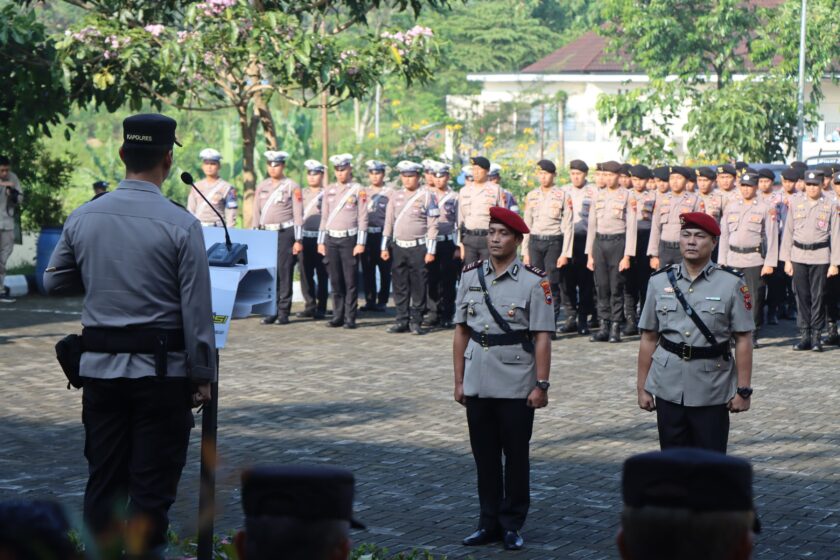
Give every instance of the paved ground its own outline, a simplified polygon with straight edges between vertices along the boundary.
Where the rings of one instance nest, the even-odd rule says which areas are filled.
[[[388,318],[382,315],[363,319],[359,330],[336,332],[312,321],[263,328],[256,319],[236,321],[222,359],[219,455],[220,465],[217,526],[223,533],[240,526],[238,469],[254,463],[328,463],[352,468],[358,479],[357,511],[369,530],[354,534],[354,541],[376,543],[395,551],[420,547],[455,558],[488,558],[505,554],[497,547],[468,550],[457,543],[473,529],[477,507],[472,464],[463,409],[451,400],[450,332],[436,332],[422,337],[384,334]],[[533,505],[524,533],[529,548],[515,558],[617,558],[613,545],[620,508],[620,466],[628,455],[656,448],[655,417],[636,408],[634,384],[637,338],[618,345],[595,344],[576,337],[554,343],[550,408],[538,412],[532,450]],[[733,419],[730,453],[750,458],[755,464],[757,502],[765,529],[757,541],[757,558],[837,558],[840,554],[840,387],[837,349],[805,354],[791,352],[793,325],[786,323],[769,331],[766,346],[756,352],[754,409]],[[0,305],[0,382],[3,386],[0,428],[0,500],[19,496],[56,498],[79,510],[85,481],[79,392],[66,390],[51,347],[62,334],[77,331],[79,300],[31,297],[12,305]],[[197,505],[198,429],[172,514],[174,528],[184,535],[194,530]]]

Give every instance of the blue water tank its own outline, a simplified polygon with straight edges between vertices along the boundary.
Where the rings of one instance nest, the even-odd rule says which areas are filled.
[[[46,294],[43,281],[43,276],[53,252],[61,237],[62,228],[50,227],[44,227],[41,231],[37,241],[36,250],[36,267],[35,278],[38,291],[42,294]]]

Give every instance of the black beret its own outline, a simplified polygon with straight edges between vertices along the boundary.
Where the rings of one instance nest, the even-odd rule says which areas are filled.
[[[650,179],[652,176],[651,170],[647,166],[640,164],[632,166],[629,170],[629,176],[644,179]]]
[[[730,511],[754,511],[752,483],[753,475],[751,466],[747,461],[711,451],[694,448],[676,448],[663,451],[651,452],[633,456],[626,460],[623,467],[622,490],[624,503],[629,507],[640,508],[647,506],[688,509],[697,512]],[[761,527],[756,523],[755,532]]]
[[[821,185],[823,181],[824,175],[823,171],[818,169],[812,169],[804,172],[803,177],[806,185]]]
[[[716,169],[717,175],[727,174],[733,176],[733,177],[737,176],[737,169],[733,165],[729,164],[718,165]]]
[[[716,180],[716,171],[709,167],[700,167],[696,169],[697,177],[703,177],[712,180]]]
[[[667,182],[669,179],[669,167],[665,166],[661,166],[653,169],[652,174],[654,178]]]
[[[552,161],[543,159],[537,163],[537,167],[549,173],[556,173],[556,166]]]
[[[489,171],[490,167],[490,162],[487,158],[480,156],[475,156],[470,159],[470,164],[478,166],[485,170]]]
[[[751,186],[757,186],[759,177],[758,173],[748,170],[747,170],[741,175],[739,183],[740,185]]]
[[[802,173],[801,169],[792,167],[782,171],[781,175],[784,180],[793,181],[797,181],[802,179]]]
[[[682,176],[689,180],[694,180],[693,170],[683,166],[669,166],[668,171],[669,175],[673,174],[677,174]]]
[[[173,144],[182,145],[176,140],[175,133],[177,124],[175,120],[160,114],[137,114],[126,118],[123,122],[123,138],[124,146],[135,148],[147,148],[160,149],[171,148]]]
[[[242,505],[246,517],[267,516],[289,516],[305,520],[341,520],[350,522],[354,528],[365,528],[353,519],[354,475],[349,471],[341,468],[322,466],[266,466],[253,468],[243,471],[241,476],[242,484]]]
[[[686,167],[689,173],[689,178],[688,176],[689,181],[694,182],[696,182],[697,176],[697,172],[694,168],[688,167]]]
[[[776,176],[775,178],[775,174],[771,169],[767,168],[763,168],[758,171],[758,175],[760,179],[761,178],[769,179],[775,182]]]
[[[795,161],[791,163],[789,167],[792,169],[804,170],[808,168],[807,164],[801,161]]]
[[[588,174],[589,169],[588,165],[582,160],[576,159],[570,162],[569,167],[572,170],[578,170]]]
[[[629,176],[630,174],[631,164],[627,163],[623,163],[620,167],[619,174],[622,175]]]
[[[816,167],[823,171],[824,176],[832,176],[836,171],[840,170],[837,164],[832,164],[821,164]]]
[[[612,160],[598,164],[601,171],[613,173],[619,173],[621,170],[621,164],[613,160]]]

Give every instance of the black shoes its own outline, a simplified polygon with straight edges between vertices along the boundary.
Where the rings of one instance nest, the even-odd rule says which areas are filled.
[[[794,345],[793,348],[794,351],[803,351],[812,349],[811,334],[810,329],[803,329],[800,331],[801,335],[800,342]]]
[[[513,551],[522,549],[524,545],[524,540],[518,531],[505,531],[503,537],[504,549]]]
[[[811,350],[817,352],[823,352],[823,344],[821,336],[823,334],[818,330],[813,332],[811,339]]]
[[[617,322],[613,322],[610,328],[608,342],[613,343],[617,343],[621,342],[621,333],[620,324]]]
[[[334,328],[340,327],[344,325],[344,320],[342,319],[335,319],[328,321],[326,324],[327,327]]]
[[[590,341],[595,342],[607,342],[611,338],[610,329],[610,325],[609,321],[603,321],[601,325],[600,330],[594,334],[590,337]]]
[[[290,318],[286,315],[279,315],[275,322],[275,324],[281,325],[285,325],[290,323]]]
[[[756,349],[760,348],[757,333],[756,331],[753,331],[752,338],[753,348]]]
[[[409,331],[414,335],[421,335],[425,334],[426,331],[422,328],[421,323],[411,323],[409,326]]]
[[[402,333],[409,332],[409,326],[404,323],[396,323],[390,327],[385,331],[388,333]]]
[[[480,546],[500,541],[502,538],[501,532],[497,530],[493,531],[481,528],[462,540],[462,544],[465,546]]]
[[[371,302],[368,302],[360,308],[361,311],[372,312],[380,311],[379,310],[376,304]]]
[[[827,337],[824,342],[824,344],[829,345],[840,345],[840,333],[838,333],[838,326],[836,322],[829,322],[828,326]]]
[[[278,317],[275,313],[275,315],[266,316],[261,320],[261,324],[266,325],[274,324],[275,320],[276,321]]]
[[[559,332],[565,334],[576,332],[578,329],[578,322],[575,317],[569,316],[565,321],[561,327],[560,326]]]
[[[454,328],[454,323],[451,321],[443,321],[439,324],[440,328],[448,330]]]
[[[298,312],[294,315],[298,318],[314,318],[316,314],[315,310],[313,309],[305,309],[304,311]]]
[[[343,324],[343,328],[352,330],[357,328],[357,326],[356,322],[351,320]]]

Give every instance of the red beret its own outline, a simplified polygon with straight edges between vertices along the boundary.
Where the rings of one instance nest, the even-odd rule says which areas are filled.
[[[691,228],[700,229],[716,237],[720,236],[721,232],[719,226],[714,218],[707,214],[700,212],[689,212],[680,215],[681,225],[682,223],[681,229],[689,229]]]
[[[516,213],[502,207],[494,206],[490,208],[490,221],[500,223],[504,225],[514,232],[522,234],[527,234],[531,232],[523,219]]]

